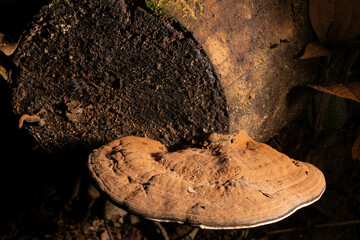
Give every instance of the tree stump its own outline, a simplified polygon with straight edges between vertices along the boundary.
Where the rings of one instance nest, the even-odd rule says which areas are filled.
[[[233,132],[240,129],[246,130],[255,140],[266,140],[297,115],[303,103],[302,98],[288,96],[291,89],[311,80],[311,69],[308,63],[300,62],[294,58],[310,35],[305,5],[296,1],[263,1],[259,2],[230,0],[198,2],[192,7],[184,2],[187,15],[181,14],[180,8],[170,5],[180,1],[153,1],[159,8],[161,2],[165,3],[161,7],[171,13],[179,22],[174,22],[163,16],[155,16],[145,9],[144,1],[104,0],[60,1],[44,7],[25,33],[17,50],[11,58],[15,66],[10,73],[9,81],[13,90],[12,104],[24,127],[43,148],[50,152],[68,149],[92,149],[117,138],[129,135],[144,136],[159,140],[167,146],[172,146],[209,132]]]
[[[311,39],[311,27],[308,21],[308,7],[306,1],[280,1],[224,0],[220,1],[214,0],[194,0],[186,1],[164,0],[147,0],[148,4],[157,12],[162,11],[176,19],[190,31],[205,50],[214,66],[227,101],[227,110],[229,117],[229,131],[233,133],[240,129],[246,130],[254,139],[263,141],[272,136],[287,123],[296,117],[304,103],[306,92],[300,86],[314,79],[313,61],[304,62],[296,58],[305,44]]]

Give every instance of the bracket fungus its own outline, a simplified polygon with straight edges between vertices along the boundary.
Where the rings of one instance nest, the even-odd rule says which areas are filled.
[[[157,141],[145,138],[130,136],[124,137],[109,143],[96,150],[89,156],[88,165],[91,175],[99,189],[107,195],[113,203],[122,208],[151,220],[169,222],[186,223],[208,229],[235,229],[255,227],[280,221],[301,208],[310,205],[319,199],[325,190],[325,178],[321,171],[311,164],[294,160],[265,144],[256,142],[249,137],[245,131],[239,131],[233,135],[211,134],[203,143],[201,148],[189,148],[170,153],[164,145]]]

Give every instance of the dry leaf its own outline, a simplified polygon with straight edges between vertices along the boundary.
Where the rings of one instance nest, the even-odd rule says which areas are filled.
[[[320,41],[325,41],[327,37],[327,33],[332,22],[333,22],[334,18],[334,1],[332,0],[310,0],[309,3],[309,8],[310,22]]]
[[[312,42],[308,44],[307,43],[304,54],[299,58],[302,59],[315,58],[317,57],[330,56],[333,52],[322,44],[318,42]]]
[[[355,160],[360,160],[360,134],[355,141],[352,148],[352,158]]]
[[[317,90],[334,95],[340,97],[353,100],[359,102],[360,102],[360,82],[349,82],[351,83],[347,83],[344,85],[340,84],[336,84],[327,86],[313,85],[308,85],[311,87]]]
[[[0,67],[0,75],[6,80],[8,80],[8,75],[6,70],[1,64]]]
[[[19,43],[20,39],[15,40],[1,33],[0,34],[0,51],[2,51],[8,56],[12,54],[16,49]]]

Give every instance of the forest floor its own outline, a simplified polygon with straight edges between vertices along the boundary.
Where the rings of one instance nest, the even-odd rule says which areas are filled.
[[[2,192],[1,217],[1,239],[110,239],[107,231],[110,231],[114,239],[161,239],[159,228],[151,221],[129,215],[125,216],[122,223],[115,219],[104,221],[104,209],[105,199],[99,197],[89,211],[88,209],[91,199],[87,191],[89,183],[85,171],[85,166],[81,164],[74,164],[73,159],[77,156],[68,156],[60,154],[52,155],[44,154],[36,147],[36,143],[24,131],[17,129],[16,121],[3,107],[1,130],[4,141],[2,148],[2,161],[1,188]],[[319,137],[315,138],[310,134],[306,125],[306,112],[285,128],[268,142],[273,147],[295,159],[310,162],[323,171],[327,182],[327,188],[321,199],[316,203],[310,206],[299,210],[285,220],[270,225],[244,230],[199,230],[195,239],[255,239],[356,239],[360,238],[359,224],[360,214],[360,184],[359,180],[360,162],[351,158],[351,147],[356,137],[350,131],[359,131],[360,114],[353,116],[345,126],[349,131],[324,131]],[[178,239],[192,229],[190,226],[167,223],[161,224],[167,231],[170,239]],[[69,201],[78,183],[81,178],[80,190],[70,205]]]

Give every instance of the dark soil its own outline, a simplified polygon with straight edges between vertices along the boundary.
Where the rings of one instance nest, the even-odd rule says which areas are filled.
[[[211,64],[199,45],[185,32],[161,18],[153,16],[141,8],[127,4],[122,1],[101,1],[93,0],[76,2],[69,4],[64,1],[43,8],[41,13],[26,33],[17,51],[12,58],[15,66],[11,76],[11,85],[14,89],[13,100],[14,111],[19,117],[24,114],[36,114],[45,121],[45,125],[25,124],[25,128],[35,137],[40,145],[49,152],[55,152],[66,148],[90,150],[114,139],[128,135],[146,136],[158,140],[169,146],[207,132],[228,130],[228,123],[225,99]]]

